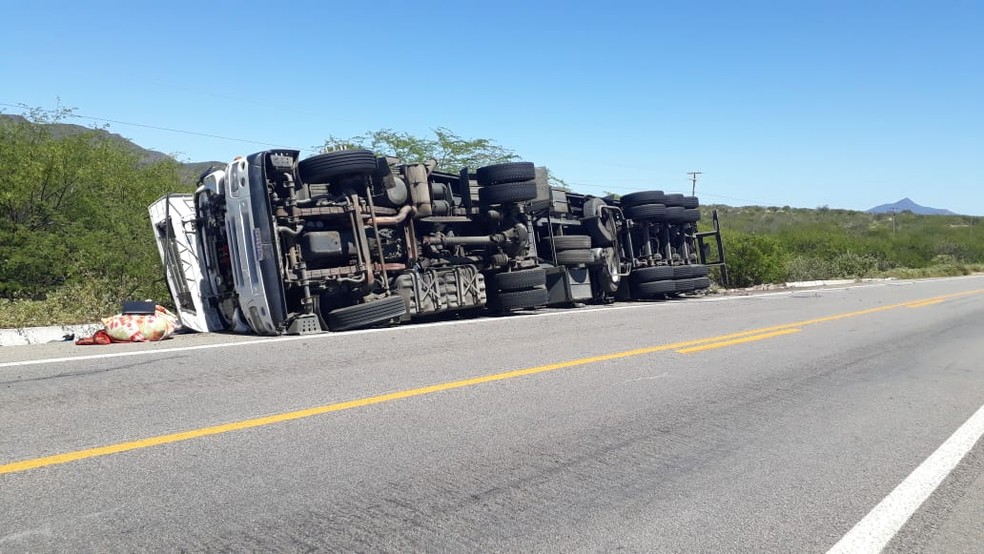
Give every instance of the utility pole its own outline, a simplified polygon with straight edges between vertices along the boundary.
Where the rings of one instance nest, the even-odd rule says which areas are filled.
[[[700,171],[694,171],[686,173],[691,177],[692,185],[692,192],[691,196],[695,196],[695,193],[698,176],[703,173]]]
[[[892,210],[893,215],[892,218],[892,232],[894,236],[896,232],[896,225],[897,209],[893,207]]]

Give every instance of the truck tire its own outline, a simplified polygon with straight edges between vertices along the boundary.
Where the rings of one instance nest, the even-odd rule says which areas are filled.
[[[621,276],[619,272],[618,256],[614,249],[610,248],[605,248],[602,252],[602,265],[595,270],[592,275],[592,282],[596,285],[597,289],[605,293],[613,294],[617,292],[621,283]]]
[[[661,280],[657,281],[653,281],[640,283],[636,283],[633,288],[636,297],[644,298],[666,294],[670,294],[675,292],[675,281],[671,280]]]
[[[684,279],[678,279],[673,281],[675,289],[674,292],[678,293],[682,293],[691,292],[696,288],[695,279],[688,278]]]
[[[699,277],[693,279],[695,287],[695,290],[702,290],[706,289],[710,287],[710,279],[707,277]]]
[[[680,203],[681,206],[688,209],[695,209],[699,207],[699,199],[695,196],[683,196],[683,197]]]
[[[327,322],[328,328],[332,331],[341,331],[360,328],[384,322],[404,315],[407,311],[406,303],[401,296],[396,295],[361,304],[335,309],[328,313]]]
[[[572,235],[568,236],[553,236],[553,248],[558,252],[567,250],[586,249],[591,248],[591,237],[584,235]]]
[[[673,266],[673,279],[686,279],[695,277],[692,265],[679,265],[677,266]]]
[[[682,222],[687,223],[695,223],[700,220],[700,211],[697,209],[689,209],[685,208],[681,217]]]
[[[668,209],[662,204],[642,204],[631,207],[626,210],[626,216],[632,219],[644,220],[661,221],[666,220]]]
[[[590,197],[585,200],[582,209],[582,217],[593,217],[600,216],[602,208],[608,204],[603,199],[595,197]]]
[[[514,291],[546,286],[546,273],[544,269],[540,268],[529,269],[497,274],[495,278],[496,285],[500,291]]]
[[[535,168],[533,163],[527,162],[511,162],[477,168],[476,178],[480,186],[488,186],[506,183],[513,183],[527,181],[532,181],[535,177]]]
[[[536,184],[532,181],[515,182],[498,184],[493,186],[485,186],[479,189],[479,200],[482,205],[489,205],[507,203],[525,202],[534,199],[537,195]]]
[[[662,191],[656,190],[645,191],[630,193],[621,197],[620,201],[622,208],[628,208],[634,206],[646,204],[663,204],[664,194]]]
[[[635,283],[651,282],[655,281],[670,280],[675,277],[675,268],[671,266],[656,266],[652,267],[638,268],[632,271],[630,275]]]
[[[339,176],[352,174],[371,175],[377,172],[377,162],[373,153],[367,150],[342,150],[313,156],[299,162],[298,169],[301,180],[308,184],[320,184],[327,183],[332,179]]]
[[[556,252],[556,262],[560,265],[574,265],[589,264],[595,262],[596,260],[594,253],[588,249],[578,249],[576,250],[567,250]]]
[[[674,279],[693,278],[707,277],[708,273],[708,269],[707,266],[696,264],[690,264],[688,265],[674,266]]]
[[[665,194],[663,203],[668,207],[672,206],[677,207],[683,207],[684,198],[684,194],[675,193],[670,194]]]
[[[594,246],[604,248],[611,246],[615,240],[615,235],[611,229],[605,224],[601,217],[594,216],[581,219],[581,225],[585,232],[587,232],[593,242]]]
[[[549,300],[549,294],[546,288],[540,287],[527,290],[517,291],[501,292],[497,297],[495,301],[495,307],[503,310],[538,307],[546,305]]]
[[[665,221],[672,224],[687,223],[684,219],[685,215],[685,209],[678,206],[667,206],[665,209]]]

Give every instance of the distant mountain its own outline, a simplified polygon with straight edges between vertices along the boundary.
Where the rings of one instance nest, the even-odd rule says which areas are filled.
[[[122,136],[103,129],[98,129],[72,124],[58,123],[42,124],[48,128],[52,136],[57,138],[70,136],[86,132],[94,132],[105,137],[114,142],[122,144],[128,150],[138,154],[141,164],[148,164],[171,158],[168,154],[144,148]],[[201,162],[179,163],[181,167],[180,172],[183,181],[190,183],[195,183],[202,172],[211,166],[223,167],[226,162],[208,161]],[[25,118],[19,115],[5,114],[0,113],[0,121],[7,120],[13,122],[25,122]]]
[[[874,207],[866,211],[868,213],[891,213],[896,212],[909,211],[915,214],[924,215],[958,215],[950,210],[927,207],[917,204],[909,198],[904,198],[892,204],[885,204]]]

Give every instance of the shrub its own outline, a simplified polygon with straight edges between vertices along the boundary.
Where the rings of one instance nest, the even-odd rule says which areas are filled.
[[[723,239],[725,243],[728,273],[731,286],[744,287],[766,283],[779,283],[785,281],[787,274],[786,261],[787,255],[779,241],[772,237],[739,233],[726,233]]]
[[[836,255],[832,261],[833,273],[832,277],[847,278],[860,278],[869,276],[875,273],[878,269],[878,260],[872,256],[859,254],[849,251]]]
[[[834,265],[829,260],[814,256],[800,255],[792,258],[787,265],[787,279],[790,281],[805,281],[829,279],[835,275]]]

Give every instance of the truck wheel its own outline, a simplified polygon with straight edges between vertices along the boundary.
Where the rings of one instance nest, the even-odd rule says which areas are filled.
[[[605,224],[601,217],[594,216],[581,219],[581,223],[582,227],[588,234],[594,242],[594,246],[605,248],[611,246],[614,242],[615,236],[611,229]]]
[[[588,249],[577,249],[575,250],[567,250],[556,252],[556,260],[559,265],[574,265],[589,264],[595,262],[596,260],[594,253]]]
[[[479,189],[479,200],[481,204],[486,205],[521,202],[532,200],[537,196],[536,184],[532,181],[524,181],[520,182],[515,182],[498,184],[493,186],[485,186]]]
[[[631,207],[626,210],[626,216],[633,219],[645,220],[662,221],[666,219],[668,210],[663,204],[642,204]]]
[[[630,193],[621,197],[620,201],[623,208],[628,208],[634,206],[646,204],[663,204],[664,194],[662,191],[656,190],[651,191],[645,191]]]
[[[584,235],[572,235],[568,236],[553,236],[553,244],[554,248],[557,252],[569,250],[583,249],[587,249],[591,248],[591,237]]]
[[[396,295],[361,304],[335,309],[328,313],[327,324],[330,331],[341,331],[360,328],[380,323],[403,316],[407,311],[406,303],[401,296]]]
[[[695,290],[702,290],[706,289],[710,287],[710,281],[708,277],[700,277],[693,279]]]
[[[633,288],[637,297],[645,298],[659,295],[668,294],[675,292],[675,281],[671,280],[659,280],[661,281],[656,281],[637,283]]]
[[[696,264],[690,264],[688,265],[674,266],[674,279],[693,278],[707,277],[708,273],[708,269],[707,266]]]
[[[684,195],[677,193],[671,194],[664,194],[664,204],[668,207],[672,206],[677,207],[683,207]]]
[[[603,258],[604,264],[593,273],[592,281],[596,284],[599,290],[612,294],[618,291],[621,281],[621,276],[619,272],[618,258],[614,249],[610,248],[603,249]]]
[[[313,156],[299,162],[298,169],[301,180],[308,184],[322,184],[327,183],[333,178],[343,175],[354,174],[371,175],[377,171],[377,162],[373,153],[367,150],[342,150]]]
[[[672,224],[684,223],[685,209],[678,206],[667,206],[665,209],[665,221]]]
[[[699,207],[699,199],[695,196],[683,196],[683,197],[680,203],[681,206],[688,209],[695,209]]]
[[[652,267],[638,268],[632,271],[630,275],[635,283],[640,283],[657,281],[670,280],[674,278],[675,274],[674,267],[670,266],[658,266]]]
[[[500,273],[495,276],[496,285],[500,291],[513,291],[545,286],[546,280],[546,272],[541,267],[504,273]]]
[[[697,209],[689,209],[685,208],[681,217],[682,221],[688,223],[695,223],[700,220],[700,211]]]
[[[535,168],[532,162],[512,162],[487,166],[478,168],[476,174],[476,178],[480,186],[487,186],[508,183],[513,183],[527,181],[532,181],[535,177]]]
[[[602,207],[608,205],[603,199],[595,197],[585,199],[583,206],[582,211],[584,218],[591,217],[596,217],[601,215]]]
[[[695,289],[695,279],[686,278],[688,279],[679,279],[673,281],[674,285],[674,291],[678,293],[682,293],[691,292]]]
[[[549,294],[546,288],[539,287],[527,290],[502,292],[498,295],[495,304],[498,308],[503,310],[538,307],[546,305],[549,300]]]

